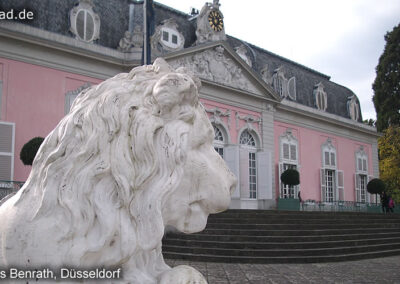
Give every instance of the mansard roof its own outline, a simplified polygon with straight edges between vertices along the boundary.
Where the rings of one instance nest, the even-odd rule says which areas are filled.
[[[360,103],[354,93],[347,88],[331,81],[330,77],[312,69],[251,44],[228,35],[225,43],[232,47],[232,51],[241,46],[245,47],[248,58],[252,63],[250,68],[254,71],[255,76],[259,76],[259,80],[263,80],[262,71],[266,66],[271,74],[279,68],[287,78],[295,77],[295,89],[296,95],[295,100],[289,96],[284,99],[291,101],[316,109],[314,89],[317,84],[322,83],[327,94],[327,105],[326,112],[351,119],[348,109],[349,98],[355,97],[359,107]],[[119,0],[108,1],[98,0],[86,0],[93,3],[93,11],[100,16],[100,37],[94,44],[113,49],[117,49],[119,42],[129,27],[129,5],[134,3],[134,10],[133,25],[143,27],[143,1]],[[34,20],[22,22],[26,24],[41,29],[69,37],[75,37],[71,32],[69,14],[72,8],[80,2],[76,0],[54,0],[50,1],[36,0],[1,0],[0,5],[1,10],[6,11],[11,9],[18,10],[26,9],[34,12]],[[154,29],[165,20],[173,18],[179,31],[185,38],[184,48],[194,47],[196,40],[196,21],[192,15],[184,13],[154,1]],[[358,121],[362,122],[360,107]],[[140,64],[140,62],[132,62],[132,64]]]
[[[322,83],[327,94],[327,107],[326,112],[348,118],[350,118],[347,108],[347,103],[350,97],[356,96],[351,90],[330,80],[330,76],[321,73],[310,68],[280,56],[256,46],[232,37],[228,37],[229,44],[234,48],[243,44],[247,49],[247,53],[252,61],[252,68],[260,75],[263,68],[267,66],[270,71],[274,71],[280,67],[282,68],[287,78],[296,77],[296,102],[307,106],[315,108],[313,92],[314,87],[319,83]],[[362,122],[361,114],[358,121]]]

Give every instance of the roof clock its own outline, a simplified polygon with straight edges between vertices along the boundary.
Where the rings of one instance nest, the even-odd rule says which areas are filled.
[[[196,33],[197,39],[196,44],[199,44],[207,42],[214,41],[226,40],[226,37],[224,27],[223,16],[219,8],[220,5],[218,0],[213,0],[213,3],[206,3],[201,10],[201,11],[197,17],[197,28]]]
[[[214,31],[218,32],[222,31],[223,27],[223,19],[221,13],[217,10],[211,10],[208,15],[208,18],[210,26]]]

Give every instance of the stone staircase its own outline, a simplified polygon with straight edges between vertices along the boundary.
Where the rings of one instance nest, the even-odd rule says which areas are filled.
[[[307,212],[252,210],[229,210],[222,213],[209,216],[207,227],[203,232],[195,234],[167,233],[163,240],[163,254],[165,259],[182,259],[194,261],[251,263],[307,263],[345,261],[396,255],[400,255],[400,214],[381,214],[342,212]]]

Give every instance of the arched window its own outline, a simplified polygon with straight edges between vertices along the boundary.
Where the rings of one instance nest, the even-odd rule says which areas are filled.
[[[224,136],[220,128],[214,125],[213,124],[214,132],[214,140],[213,145],[214,143],[214,149],[215,149],[217,153],[219,153],[222,158],[224,157],[224,147],[225,141]]]
[[[244,130],[240,135],[239,144],[245,148],[241,152],[241,176],[243,180],[245,176],[248,176],[248,183],[244,180],[240,183],[244,185],[242,189],[242,196],[252,199],[257,199],[257,174],[256,153],[257,149],[256,148],[256,141],[254,137],[248,130]],[[248,185],[248,192],[246,189]],[[246,170],[246,165],[247,167],[247,173]]]
[[[240,137],[239,143],[242,145],[244,145],[252,147],[256,147],[255,139],[254,138],[252,134],[247,130],[243,131]]]

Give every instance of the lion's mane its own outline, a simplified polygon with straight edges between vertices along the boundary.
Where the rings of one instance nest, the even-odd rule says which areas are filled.
[[[165,61],[157,59],[153,65],[135,68],[129,73],[120,74],[97,85],[83,91],[76,99],[70,111],[47,137],[38,152],[29,177],[16,204],[28,200],[39,200],[32,203],[34,212],[33,221],[53,215],[62,216],[60,221],[66,225],[56,241],[60,243],[72,238],[76,240],[71,247],[65,259],[74,259],[70,263],[89,267],[100,263],[105,266],[122,265],[134,254],[128,265],[135,268],[130,273],[148,277],[168,268],[164,263],[161,252],[161,241],[164,231],[162,213],[163,201],[168,194],[172,194],[182,176],[187,134],[193,123],[194,117],[204,112],[197,96],[198,80],[193,79],[190,90],[169,95],[168,100],[161,94],[155,94],[154,89],[160,79],[164,77],[164,84],[176,84],[176,76],[183,76],[183,70],[173,71]],[[112,249],[118,244],[124,250]]]

